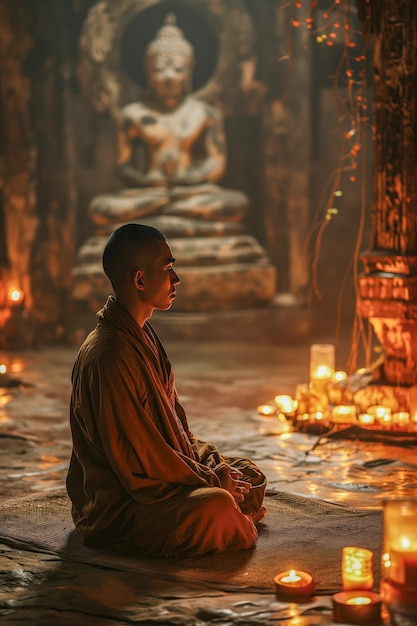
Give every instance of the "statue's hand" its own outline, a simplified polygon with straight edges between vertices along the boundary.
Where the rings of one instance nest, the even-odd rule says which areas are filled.
[[[152,187],[167,186],[167,176],[162,173],[161,171],[157,170],[150,170],[144,178],[146,182],[146,184]]]
[[[179,161],[179,156],[178,151],[169,150],[165,152],[159,160],[159,165],[165,175],[168,179],[173,179],[178,169]]]
[[[197,185],[205,182],[205,178],[202,174],[201,169],[197,168],[193,168],[185,172],[179,172],[173,177],[172,182],[178,185]]]

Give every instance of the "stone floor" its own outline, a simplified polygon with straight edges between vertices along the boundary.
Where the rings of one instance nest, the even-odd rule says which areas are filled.
[[[417,484],[417,463],[414,449],[372,442],[348,442],[342,439],[321,440],[316,436],[299,433],[278,433],[275,422],[259,419],[255,408],[280,393],[294,393],[296,383],[308,381],[309,345],[286,346],[216,343],[170,343],[166,346],[176,373],[176,383],[189,417],[191,428],[199,437],[216,443],[224,453],[242,453],[255,459],[268,476],[270,489],[366,508],[379,508],[383,497],[390,494],[414,495]],[[147,624],[207,625],[278,624],[293,626],[333,624],[330,597],[318,596],[312,603],[300,605],[279,602],[272,592],[260,594],[226,592],[201,584],[177,584],[165,579],[163,574],[151,579],[141,575],[123,574],[94,566],[67,563],[48,554],[18,550],[7,545],[0,545],[0,619],[2,624],[82,625]],[[6,388],[0,383],[0,498],[14,498],[63,486],[70,452],[68,413],[71,368],[76,352],[75,348],[60,347],[19,354],[0,354],[0,363],[6,364],[9,373],[21,385]],[[338,348],[337,367],[344,368],[348,346]]]

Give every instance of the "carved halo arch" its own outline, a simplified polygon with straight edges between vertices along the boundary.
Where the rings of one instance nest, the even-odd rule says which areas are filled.
[[[226,110],[229,102],[238,100],[240,88],[240,64],[254,56],[255,38],[251,18],[242,0],[100,0],[90,10],[84,23],[79,42],[79,55],[78,76],[82,90],[99,113],[109,113],[117,118],[119,110],[126,104],[140,97],[143,89],[127,70],[122,57],[123,41],[127,29],[134,19],[140,24],[139,15],[157,5],[162,5],[166,12],[175,12],[175,7],[194,13],[200,21],[205,20],[210,31],[217,40],[217,53],[212,74],[205,83],[197,88],[194,94],[201,98],[219,101]],[[160,23],[150,38],[154,38]],[[183,27],[179,20],[179,27]]]

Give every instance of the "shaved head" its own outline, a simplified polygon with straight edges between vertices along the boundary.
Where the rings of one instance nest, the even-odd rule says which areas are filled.
[[[127,282],[141,263],[145,263],[148,258],[150,253],[158,249],[156,243],[159,241],[166,241],[166,237],[157,229],[149,226],[138,224],[126,224],[114,231],[107,241],[103,254],[103,268],[111,283],[115,292]]]

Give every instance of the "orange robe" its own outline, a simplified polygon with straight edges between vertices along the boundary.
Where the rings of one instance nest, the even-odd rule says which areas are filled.
[[[82,345],[74,366],[70,414],[73,448],[67,479],[67,490],[72,502],[73,520],[85,543],[134,550],[144,555],[161,556],[189,556],[250,547],[256,541],[257,533],[253,520],[261,508],[266,486],[265,477],[253,463],[246,459],[223,458],[213,445],[200,441],[190,432],[184,410],[177,395],[170,363],[160,341],[148,322],[141,329],[131,315],[111,296],[98,315],[98,324]],[[225,462],[240,469],[253,486],[243,503],[238,506],[232,496],[221,487],[214,469]]]

